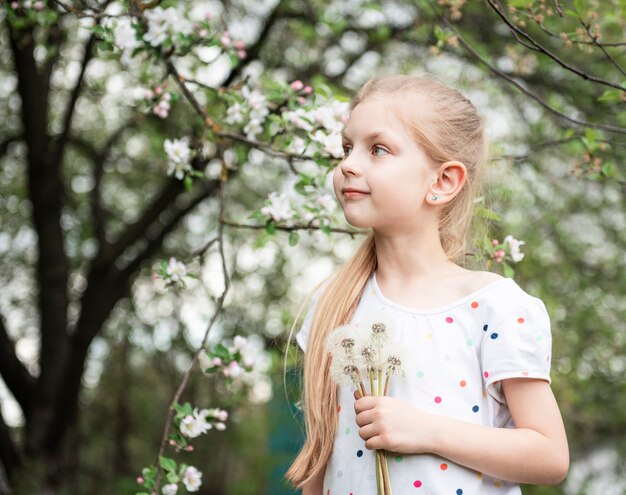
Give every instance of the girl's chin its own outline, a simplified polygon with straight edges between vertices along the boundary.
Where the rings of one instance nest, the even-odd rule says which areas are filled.
[[[368,221],[368,219],[344,215],[345,218],[348,223],[352,226],[356,228],[368,228],[372,226],[371,220]]]

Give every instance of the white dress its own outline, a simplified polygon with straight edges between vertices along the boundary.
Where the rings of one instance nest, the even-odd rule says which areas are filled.
[[[409,362],[403,365],[406,377],[391,377],[388,395],[405,400],[423,411],[478,424],[496,427],[514,427],[499,381],[515,377],[539,378],[550,382],[551,336],[550,319],[542,300],[528,294],[512,279],[504,278],[491,283],[450,304],[438,308],[422,310],[408,308],[387,300],[380,291],[374,273],[370,278],[351,323],[368,320],[377,313],[395,321],[397,336],[410,354]],[[435,455],[424,454],[396,455],[391,452],[388,463],[393,495],[520,495],[521,491],[518,484],[492,478]],[[324,495],[376,495],[375,454],[366,448],[358,433],[354,409],[354,387],[341,386],[339,392],[338,430],[324,480]],[[301,348],[305,351],[310,325],[318,295],[318,291],[296,337]]]

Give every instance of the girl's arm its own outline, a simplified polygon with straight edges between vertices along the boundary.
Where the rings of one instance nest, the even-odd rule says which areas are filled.
[[[302,495],[323,495],[323,484],[325,473],[325,467],[313,478],[307,484],[303,486]]]
[[[559,409],[549,384],[543,380],[523,378],[502,380],[503,390],[516,428],[500,428],[478,425],[420,411],[407,402],[391,397],[379,397],[367,396],[355,401],[356,420],[360,428],[360,436],[366,441],[365,446],[369,449],[382,449],[403,453],[431,453],[497,478],[520,483],[543,484],[558,484],[564,479],[569,467],[569,454],[567,440]]]

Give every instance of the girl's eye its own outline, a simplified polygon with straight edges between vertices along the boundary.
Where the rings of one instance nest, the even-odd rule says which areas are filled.
[[[384,156],[379,153],[376,153],[376,151],[381,151],[385,153],[388,153],[388,151],[381,147],[377,145],[373,147],[374,155],[377,156]]]
[[[343,148],[344,156],[350,155],[349,154],[351,150],[351,147],[344,145]]]

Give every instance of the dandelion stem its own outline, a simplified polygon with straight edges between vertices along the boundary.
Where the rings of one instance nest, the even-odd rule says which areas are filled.
[[[384,394],[386,397],[388,390],[388,385],[390,380],[390,376],[388,373],[386,376],[384,390],[383,396]]]
[[[381,460],[381,451],[376,450],[376,465],[377,487],[377,495],[385,495],[385,489],[383,479],[383,474]]]
[[[383,481],[384,490],[385,495],[392,495],[392,492],[388,467],[386,451],[381,450],[381,465]]]

